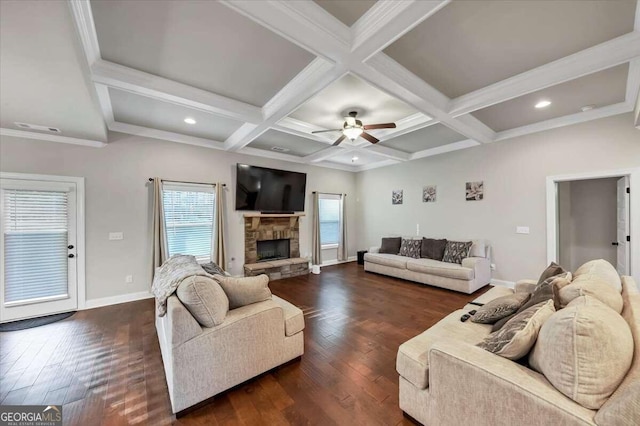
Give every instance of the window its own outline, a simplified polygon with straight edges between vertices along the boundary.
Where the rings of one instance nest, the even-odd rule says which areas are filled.
[[[328,248],[333,246],[338,247],[340,236],[340,196],[331,194],[320,194],[319,199],[320,238],[323,248]]]
[[[194,255],[200,263],[209,262],[212,258],[212,242],[215,234],[214,230],[215,216],[215,188],[211,185],[168,183],[163,183],[163,203],[165,226],[169,256],[180,254]]]

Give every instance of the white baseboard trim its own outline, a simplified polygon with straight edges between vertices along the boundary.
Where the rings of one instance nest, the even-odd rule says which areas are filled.
[[[502,280],[495,279],[491,279],[490,284],[496,286],[501,286],[511,288],[515,288],[515,282]]]
[[[140,300],[154,297],[151,293],[147,291],[142,291],[144,292],[131,293],[108,297],[95,299],[86,300],[84,309],[89,309],[106,306],[118,304]]]
[[[357,260],[357,256],[350,256],[344,261],[338,261],[337,259],[331,260],[324,262],[320,265],[321,268],[325,266],[329,266],[346,263],[355,261]]]

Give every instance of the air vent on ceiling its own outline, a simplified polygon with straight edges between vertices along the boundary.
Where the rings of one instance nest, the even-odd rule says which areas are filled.
[[[277,152],[286,152],[290,151],[290,149],[282,147],[275,146],[270,149]]]
[[[62,133],[60,129],[54,127],[44,126],[19,122],[15,122],[16,126],[20,127],[21,128],[39,131],[43,131],[53,133]]]

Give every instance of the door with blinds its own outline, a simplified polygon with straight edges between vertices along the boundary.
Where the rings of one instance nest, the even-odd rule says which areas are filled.
[[[0,182],[0,217],[2,254],[0,258],[2,269],[0,276],[1,287],[0,322],[4,322],[74,310],[77,308],[76,205],[77,192],[75,183],[12,179],[2,178]]]

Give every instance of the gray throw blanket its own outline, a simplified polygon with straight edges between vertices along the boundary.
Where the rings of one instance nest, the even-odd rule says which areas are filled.
[[[152,286],[152,292],[156,299],[157,303],[157,313],[160,318],[166,314],[166,301],[176,290],[182,280],[190,276],[198,275],[199,276],[209,276],[192,255],[174,255],[165,261],[157,271],[154,278]]]

